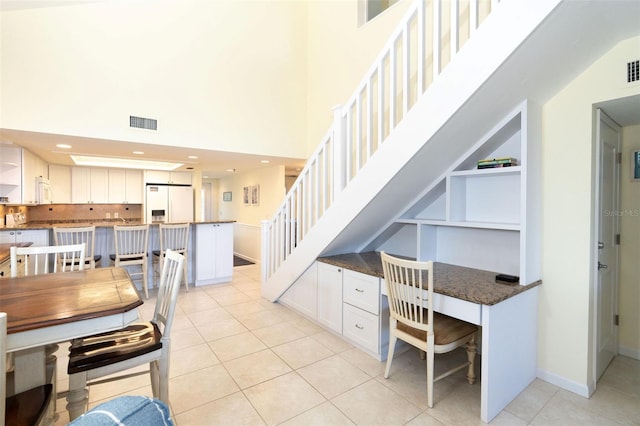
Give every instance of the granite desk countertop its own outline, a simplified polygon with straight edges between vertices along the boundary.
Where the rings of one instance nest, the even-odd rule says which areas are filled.
[[[495,278],[497,272],[488,271],[437,262],[434,262],[434,292],[471,302],[486,305],[493,305],[541,284],[541,280],[525,285],[496,283]],[[318,261],[373,276],[384,278],[383,270],[379,252],[365,252],[363,253],[354,253],[323,257],[317,258]]]

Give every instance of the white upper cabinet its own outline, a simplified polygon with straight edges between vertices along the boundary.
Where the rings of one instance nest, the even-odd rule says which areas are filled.
[[[10,204],[37,204],[36,177],[41,176],[48,177],[47,164],[40,158],[31,152],[19,147],[2,147],[0,150],[0,196],[4,197],[8,197]]]
[[[72,179],[71,180],[72,189],[71,193],[72,203],[76,204],[93,203],[108,203],[108,170],[100,168],[72,167],[71,172]]]
[[[145,173],[145,182],[155,184],[165,184],[188,185],[192,185],[192,172],[171,172],[167,171],[147,170]]]
[[[52,203],[57,204],[67,204],[71,203],[71,166],[55,165],[53,164],[49,166],[49,177],[52,189]]]
[[[142,204],[142,188],[143,184],[142,179],[142,170],[118,169],[109,169],[108,173],[109,203],[134,204]]]

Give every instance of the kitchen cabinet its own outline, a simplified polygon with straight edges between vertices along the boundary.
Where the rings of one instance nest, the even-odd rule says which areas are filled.
[[[281,297],[278,301],[284,304],[312,319],[317,321],[317,264],[315,261]]]
[[[52,203],[57,204],[71,204],[71,167],[67,166],[50,164],[49,167],[49,177],[52,189]]]
[[[207,223],[195,225],[195,249],[194,249],[196,265],[195,284],[197,286],[227,282],[232,281],[233,269],[233,223]]]
[[[147,170],[145,173],[145,183],[164,184],[187,185],[192,185],[192,173],[190,172],[159,171],[155,170]]]
[[[108,202],[120,204],[143,204],[143,183],[141,170],[119,169],[108,169]]]
[[[342,321],[343,303],[342,295],[343,277],[342,268],[320,262],[317,264],[317,321],[321,324],[337,333],[342,334],[342,329],[343,325]]]
[[[48,177],[47,165],[43,160],[31,152],[18,147],[0,147],[0,196],[8,198],[10,204],[37,204],[36,176]]]
[[[108,169],[99,168],[71,167],[71,195],[72,203],[76,204],[95,203],[108,203]]]

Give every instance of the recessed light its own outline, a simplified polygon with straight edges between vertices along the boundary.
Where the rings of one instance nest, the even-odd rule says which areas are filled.
[[[268,160],[261,160],[260,162],[264,164],[270,163],[270,161]]]
[[[71,149],[72,147],[71,145],[65,144],[57,144],[56,146],[57,148],[66,149]]]
[[[235,169],[226,169],[227,172],[235,172]]]
[[[204,180],[205,179],[208,179],[210,177],[207,175],[203,175]]]
[[[187,157],[190,159],[198,159],[198,156],[191,155]]]
[[[142,151],[133,151],[133,154],[138,155],[142,155],[145,153]]]

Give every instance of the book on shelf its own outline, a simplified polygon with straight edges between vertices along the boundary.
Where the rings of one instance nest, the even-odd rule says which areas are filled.
[[[505,167],[517,166],[519,161],[515,158],[509,157],[501,157],[503,158],[498,158],[479,160],[477,164],[478,169]]]

